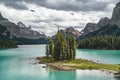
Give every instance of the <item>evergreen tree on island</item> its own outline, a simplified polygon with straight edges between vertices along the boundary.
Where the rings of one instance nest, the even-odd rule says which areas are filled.
[[[75,59],[76,53],[76,42],[72,35],[71,36],[68,32],[67,35],[68,36],[65,36],[61,33],[60,32],[58,27],[58,32],[57,32],[55,40],[52,40],[49,36],[48,39],[48,44],[46,46],[46,55],[47,57],[51,57],[55,59],[53,60],[70,60]]]

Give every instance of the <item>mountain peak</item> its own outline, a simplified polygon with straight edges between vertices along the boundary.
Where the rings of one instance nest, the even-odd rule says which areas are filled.
[[[1,11],[0,13],[0,20],[7,20],[7,19],[3,17]]]
[[[111,20],[112,25],[113,24],[118,24],[116,25],[120,26],[120,3],[119,1],[116,5],[116,7],[114,8]]]
[[[87,23],[83,31],[83,33],[84,35],[89,33],[90,32],[94,31],[96,28],[97,24],[95,23]]]
[[[0,20],[4,19],[0,11]]]
[[[26,27],[25,24],[21,23],[23,22],[19,22],[16,24],[20,27]]]
[[[110,20],[108,17],[103,17],[105,18],[101,18],[98,23],[97,25],[99,29],[100,28],[102,27],[111,21]]]
[[[103,20],[111,20],[107,17],[104,17],[100,19],[100,21]]]
[[[110,19],[106,17],[102,18],[97,22],[99,23],[87,23],[84,29],[83,30],[83,35],[85,35],[89,33],[99,29],[102,28],[102,27],[110,22]]]
[[[81,34],[81,32],[80,32],[74,28],[73,27],[69,27],[63,30],[63,29],[60,30],[60,34],[61,33],[65,36],[69,35],[67,33],[71,34],[75,39],[79,38],[79,37]],[[52,39],[55,39],[56,35],[54,35],[53,34]]]
[[[2,17],[1,11],[0,13],[0,17]]]
[[[70,32],[74,30],[74,28],[72,27],[68,27],[70,28],[66,28],[66,31],[70,31]]]
[[[119,1],[116,5],[117,6],[115,7],[120,6],[120,2]]]

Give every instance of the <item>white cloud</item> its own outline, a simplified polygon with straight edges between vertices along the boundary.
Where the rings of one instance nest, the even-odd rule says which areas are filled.
[[[24,3],[24,5],[25,5],[30,9],[26,10],[19,10],[6,6],[2,4],[0,4],[0,11],[3,15],[5,17],[11,21],[15,22],[16,24],[19,20],[20,21],[27,25],[27,26],[32,25],[33,29],[39,31],[45,32],[45,34],[49,35],[53,34],[57,31],[57,27],[60,26],[61,28],[68,27],[77,27],[78,30],[81,30],[86,24],[86,23],[90,22],[94,22],[97,23],[101,17],[108,17],[110,18],[112,13],[112,9],[114,6],[115,5],[111,4],[108,6],[108,10],[106,11],[91,11],[87,12],[79,11],[76,12],[72,11],[59,10],[44,8],[46,7],[41,7],[37,5],[30,3],[32,4],[28,3],[30,4],[27,3]],[[53,0],[49,2],[48,3],[52,2],[51,3],[51,4],[55,4],[57,3]],[[35,11],[30,11],[33,10]]]

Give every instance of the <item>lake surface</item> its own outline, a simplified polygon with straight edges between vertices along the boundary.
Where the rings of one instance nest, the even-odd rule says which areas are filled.
[[[33,64],[36,60],[33,58],[39,56],[44,56],[45,54],[45,45],[22,45],[18,47],[20,48],[10,49],[8,49],[0,50],[0,80],[118,80],[114,78],[112,74],[107,74],[107,73],[96,70],[91,70],[93,71],[88,70],[84,70],[68,71],[61,71],[55,70],[51,68],[47,67],[48,68],[42,68],[43,64],[41,64],[33,65]],[[95,60],[99,60],[100,62],[111,63],[119,63],[120,59],[118,58],[120,57],[119,53],[120,51],[115,51],[117,50],[111,51],[107,50],[109,51],[102,50],[104,51],[98,50],[77,50],[77,58],[82,58]]]
[[[114,64],[120,64],[120,50],[99,50],[85,49],[77,49],[77,56],[75,57],[80,58],[82,58],[91,60],[101,63]]]

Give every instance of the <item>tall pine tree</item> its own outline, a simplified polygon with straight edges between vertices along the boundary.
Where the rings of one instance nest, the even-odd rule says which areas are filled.
[[[58,27],[58,33],[57,31],[56,37],[54,41],[49,38],[48,40],[48,44],[46,46],[46,53],[47,57],[48,55],[52,55],[50,56],[52,57],[56,60],[68,60],[75,59],[76,51],[76,44],[75,40],[72,35],[68,34],[67,34],[66,38],[62,33],[61,34]]]

